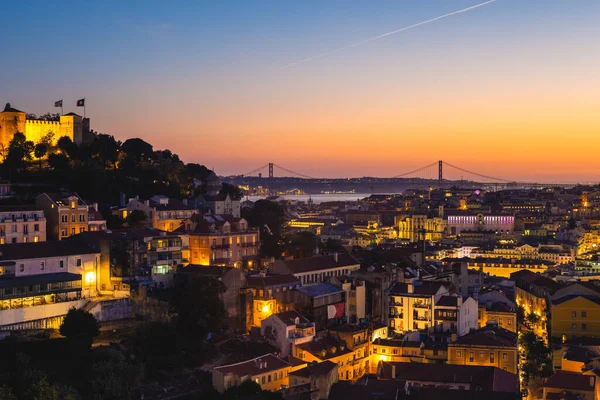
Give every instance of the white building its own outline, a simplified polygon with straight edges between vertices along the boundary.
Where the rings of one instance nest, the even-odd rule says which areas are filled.
[[[42,208],[35,205],[12,205],[8,206],[0,206],[0,244],[22,243],[33,242],[42,242],[46,241],[46,220]]]
[[[474,213],[467,211],[459,211],[455,212],[450,212],[446,213],[448,232],[451,235],[460,235],[461,232],[466,231],[496,231],[499,233],[513,234],[514,230],[515,219],[513,215],[499,214],[490,214]]]
[[[346,253],[335,253],[335,254],[288,260],[277,260],[270,269],[271,272],[277,274],[292,274],[301,280],[303,286],[325,282],[329,277],[346,275],[356,270],[360,269],[360,263],[353,257]]]
[[[279,347],[281,352],[280,357],[286,357],[291,354],[292,346],[312,341],[315,335],[315,324],[304,317],[296,311],[291,310],[274,314],[261,321],[261,334],[265,337],[275,346]]]

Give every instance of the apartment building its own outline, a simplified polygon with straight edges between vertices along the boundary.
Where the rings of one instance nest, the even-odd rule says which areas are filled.
[[[288,260],[277,260],[270,269],[274,273],[282,274],[291,273],[302,281],[303,286],[325,282],[330,277],[347,275],[352,272],[360,269],[360,263],[348,253],[334,253],[336,254],[318,256]]]
[[[212,379],[214,388],[221,393],[232,387],[237,386],[246,381],[254,381],[260,386],[262,390],[276,391],[288,386],[289,380],[289,374],[292,370],[292,366],[288,363],[272,354],[266,354],[260,357],[234,364],[225,365],[213,368],[213,372]]]
[[[304,343],[312,341],[316,332],[315,324],[307,319],[295,310],[291,310],[273,314],[261,321],[261,335],[268,339],[270,343],[276,346],[280,349],[280,356],[285,357],[290,355],[292,347]]]
[[[5,329],[38,328],[57,328],[61,320],[70,307],[80,307],[84,304],[80,300],[98,295],[98,277],[100,273],[99,252],[86,244],[78,241],[72,241],[7,244],[0,247],[0,325]]]
[[[261,322],[273,314],[287,311],[293,307],[294,299],[294,295],[293,291],[301,286],[300,280],[293,275],[289,274],[276,275],[263,273],[253,275],[249,275],[246,279],[246,286],[243,291],[243,308],[242,317],[245,322],[245,325],[248,331],[253,327],[261,327]]]
[[[46,219],[44,215],[44,211],[39,207],[35,205],[11,205],[7,206],[0,206],[0,245],[5,244],[17,243],[40,242],[46,241]]]
[[[448,364],[472,366],[490,366],[500,368],[513,374],[517,373],[518,354],[517,345],[517,334],[499,327],[494,323],[489,323],[487,326],[458,338],[453,342],[448,344]]]
[[[53,193],[42,193],[36,197],[36,206],[42,209],[46,218],[47,238],[55,240],[62,240],[69,237],[89,230],[88,220],[89,206],[75,193],[65,195]]]
[[[228,266],[251,269],[258,266],[260,243],[259,230],[250,227],[245,219],[222,216],[201,216],[197,215],[185,221],[183,227],[177,231],[185,230],[190,236],[190,249],[191,263],[198,265],[211,265]]]

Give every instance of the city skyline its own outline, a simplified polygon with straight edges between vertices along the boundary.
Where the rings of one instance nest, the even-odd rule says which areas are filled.
[[[270,2],[229,5],[181,3],[175,8],[156,2],[119,4],[119,8],[72,2],[68,14],[42,1],[7,5],[5,11],[14,17],[1,28],[5,36],[19,38],[6,44],[5,72],[0,79],[1,99],[19,109],[38,114],[55,111],[54,102],[64,98],[65,112],[79,112],[75,100],[85,97],[93,129],[121,140],[137,136],[160,148],[169,148],[187,162],[203,163],[221,175],[242,174],[270,161],[310,176],[326,177],[393,176],[441,159],[484,174],[522,181],[591,182],[600,172],[600,166],[591,164],[600,124],[595,115],[600,105],[598,66],[600,58],[593,39],[600,34],[596,21],[600,4],[587,0],[572,2],[500,0],[472,10],[359,45],[353,44],[483,3],[479,1],[383,2],[361,4],[308,2],[294,6]]]

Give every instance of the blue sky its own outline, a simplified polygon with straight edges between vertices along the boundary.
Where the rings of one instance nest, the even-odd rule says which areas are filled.
[[[481,142],[481,126],[502,126],[513,134],[531,138],[523,152],[510,161],[517,166],[505,174],[518,178],[544,128],[543,117],[556,118],[551,127],[573,126],[574,132],[555,131],[557,147],[548,148],[557,169],[573,166],[564,176],[575,179],[579,166],[557,157],[567,144],[562,137],[568,134],[589,138],[599,126],[588,120],[590,110],[598,105],[599,72],[600,4],[597,0],[500,0],[484,7],[289,68],[282,66],[374,36],[479,3],[465,0],[327,1],[286,2],[282,1],[77,1],[13,1],[3,5],[3,55],[0,69],[0,101],[37,114],[52,110],[54,100],[65,99],[65,112],[72,111],[77,98],[86,97],[93,128],[123,138],[138,136],[161,148],[168,147],[188,161],[203,162],[223,173],[244,172],[271,160],[314,176],[316,160],[328,160],[324,165],[332,176],[355,175],[389,175],[442,157],[467,162],[473,153],[480,156],[471,163],[484,166],[492,155]],[[399,165],[397,155],[379,149],[387,147],[419,146],[422,137],[430,137],[439,145],[412,155]],[[372,142],[355,145],[363,138],[373,138]],[[549,173],[545,167],[530,174]],[[555,109],[565,110],[564,115],[556,116]],[[207,153],[206,147],[224,149]],[[322,146],[314,145],[324,137]]]

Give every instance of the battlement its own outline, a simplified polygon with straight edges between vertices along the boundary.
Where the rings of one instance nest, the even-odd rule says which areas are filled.
[[[26,125],[50,125],[59,127],[60,125],[60,121],[56,121],[38,120],[26,120]]]

